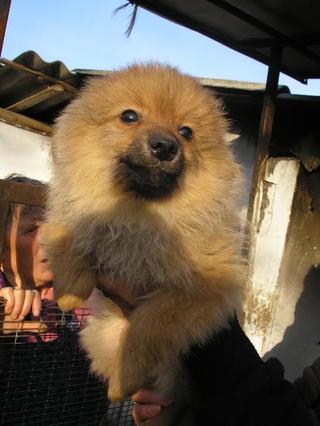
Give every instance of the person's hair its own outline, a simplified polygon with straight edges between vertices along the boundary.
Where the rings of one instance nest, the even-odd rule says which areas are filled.
[[[4,180],[17,182],[18,183],[24,183],[39,186],[45,186],[45,183],[39,180],[32,178],[30,178],[21,174],[16,173],[12,173],[4,178]]]
[[[21,174],[16,173],[12,173],[4,178],[4,180],[18,183],[22,183],[29,184],[34,186],[45,187],[46,185],[45,183],[39,180],[25,176]],[[38,210],[41,208],[39,206],[27,205],[15,203],[11,203],[9,207],[8,217],[9,223],[12,216],[13,214],[17,205],[23,206],[23,211],[26,215],[27,214],[31,213],[36,210]]]

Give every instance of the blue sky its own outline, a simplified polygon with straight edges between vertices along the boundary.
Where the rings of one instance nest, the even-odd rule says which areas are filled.
[[[69,69],[81,68],[113,70],[135,61],[156,60],[177,66],[183,71],[195,76],[257,82],[265,82],[267,74],[267,67],[236,52],[204,36],[175,24],[141,9],[139,10],[137,20],[131,36],[127,38],[124,34],[130,19],[130,6],[114,15],[113,11],[127,0],[12,0],[2,55],[8,59],[13,59],[21,53],[28,50],[34,50],[46,61],[62,60]],[[288,85],[292,93],[320,95],[320,80],[310,80],[308,85],[304,85],[282,74],[279,83]]]

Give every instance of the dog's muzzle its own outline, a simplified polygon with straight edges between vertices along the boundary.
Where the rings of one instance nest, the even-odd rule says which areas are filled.
[[[139,137],[133,141],[126,153],[120,156],[116,172],[116,178],[124,186],[125,190],[136,193],[135,195],[150,199],[162,198],[171,194],[178,184],[178,179],[182,172],[184,164],[183,154],[180,142],[171,134],[165,131],[157,131]]]

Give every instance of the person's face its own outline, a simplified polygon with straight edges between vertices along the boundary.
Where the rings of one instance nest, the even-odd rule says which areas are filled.
[[[3,272],[11,284],[19,288],[32,289],[50,284],[54,278],[44,251],[39,242],[39,233],[43,220],[42,209],[35,207],[31,208],[19,205],[16,205],[10,221],[7,226],[2,263]]]

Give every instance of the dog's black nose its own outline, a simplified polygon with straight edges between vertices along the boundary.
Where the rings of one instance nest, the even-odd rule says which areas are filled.
[[[155,157],[161,161],[172,161],[178,154],[180,150],[180,146],[178,142],[173,138],[166,136],[156,135],[152,135],[149,139],[149,145],[152,153]]]

